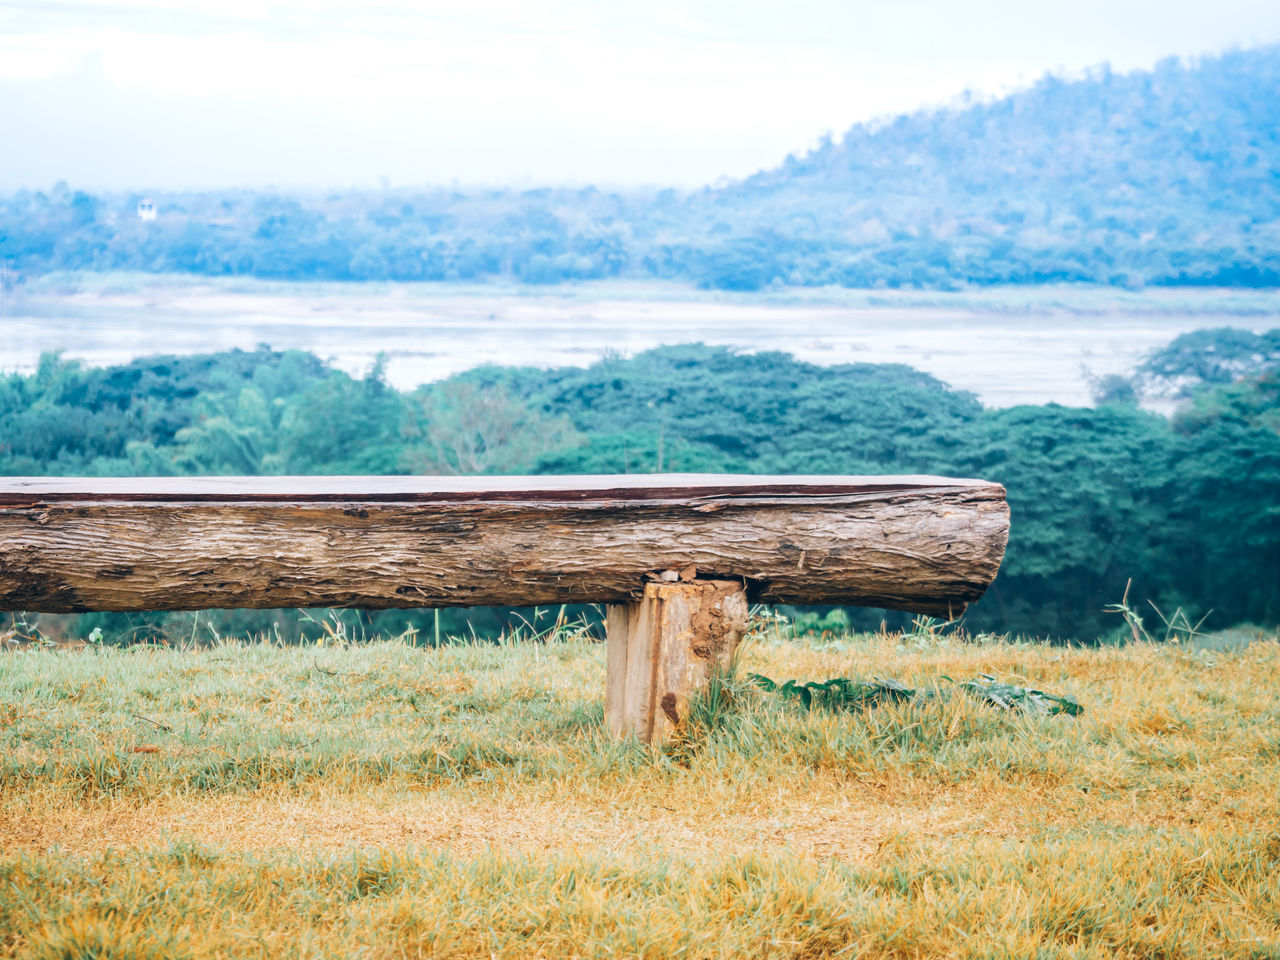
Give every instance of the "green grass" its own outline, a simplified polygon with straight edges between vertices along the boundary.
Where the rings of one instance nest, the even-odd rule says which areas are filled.
[[[1091,650],[880,635],[816,645],[757,641],[745,650],[739,670],[778,678],[893,677],[928,695],[863,709],[809,709],[734,678],[682,739],[663,752],[609,740],[601,730],[604,648],[580,636],[551,643],[416,649],[396,642],[304,648],[239,643],[188,651],[148,648],[0,653],[0,957],[281,956],[1280,957],[1280,642],[1265,640],[1218,650],[1146,645]],[[1078,699],[1083,715],[1037,716],[997,709],[945,678],[981,675]]]

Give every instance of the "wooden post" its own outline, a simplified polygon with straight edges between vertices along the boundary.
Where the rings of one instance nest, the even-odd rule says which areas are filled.
[[[699,693],[715,670],[727,668],[747,626],[748,606],[742,583],[722,580],[692,580],[688,582],[658,582],[647,584],[642,600],[609,606],[607,612],[607,665],[605,715],[609,731],[617,737],[634,736],[647,743],[660,744],[671,738],[688,719],[690,701]]]

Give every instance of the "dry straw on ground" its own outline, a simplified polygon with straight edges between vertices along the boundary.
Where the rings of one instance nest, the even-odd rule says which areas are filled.
[[[854,711],[806,710],[744,683],[731,684],[727,708],[664,754],[602,736],[603,649],[584,640],[420,650],[392,642],[316,649],[227,644],[209,649],[0,653],[0,957],[254,956],[1125,957],[1280,957],[1280,645],[1272,639],[1217,653],[1146,645],[1090,650],[888,636],[822,645],[759,641],[746,650],[740,670],[778,677],[893,676],[937,696]],[[996,710],[939,679],[984,673],[1078,698],[1083,716],[1032,717]]]

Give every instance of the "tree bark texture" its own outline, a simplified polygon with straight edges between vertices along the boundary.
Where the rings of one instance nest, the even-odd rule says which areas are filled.
[[[642,742],[660,744],[678,734],[688,721],[692,700],[697,697],[717,670],[726,671],[748,624],[748,601],[741,584],[735,581],[695,580],[691,582],[647,584],[642,598],[637,602],[609,606],[607,614],[607,680],[604,717],[610,733],[618,737],[637,736]]]
[[[700,578],[738,581],[753,602],[867,605],[954,617],[982,594],[997,572],[1006,545],[1009,517],[1003,486],[987,482],[925,477],[711,478],[631,478],[531,478],[526,490],[513,478],[495,478],[490,495],[477,483],[460,491],[394,477],[400,486],[304,478],[224,479],[241,484],[234,493],[205,481],[0,481],[0,610],[61,611],[343,606],[376,608],[601,602],[615,604],[639,600],[647,580],[660,571],[695,567]]]

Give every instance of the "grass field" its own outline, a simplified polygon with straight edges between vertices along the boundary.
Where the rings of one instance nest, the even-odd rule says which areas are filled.
[[[608,741],[601,733],[604,648],[579,636],[548,643],[418,649],[398,643],[302,648],[229,644],[189,651],[148,648],[0,653],[0,957],[508,956],[781,957],[1280,957],[1280,642],[1265,639],[1228,652],[1139,645],[1094,650],[883,635],[814,645],[761,638],[745,648],[739,672],[808,679],[844,675],[896,677],[934,695],[857,711],[807,710],[736,679],[723,703],[666,753]],[[997,710],[947,681],[981,673],[1077,698],[1083,716],[1033,716]]]

